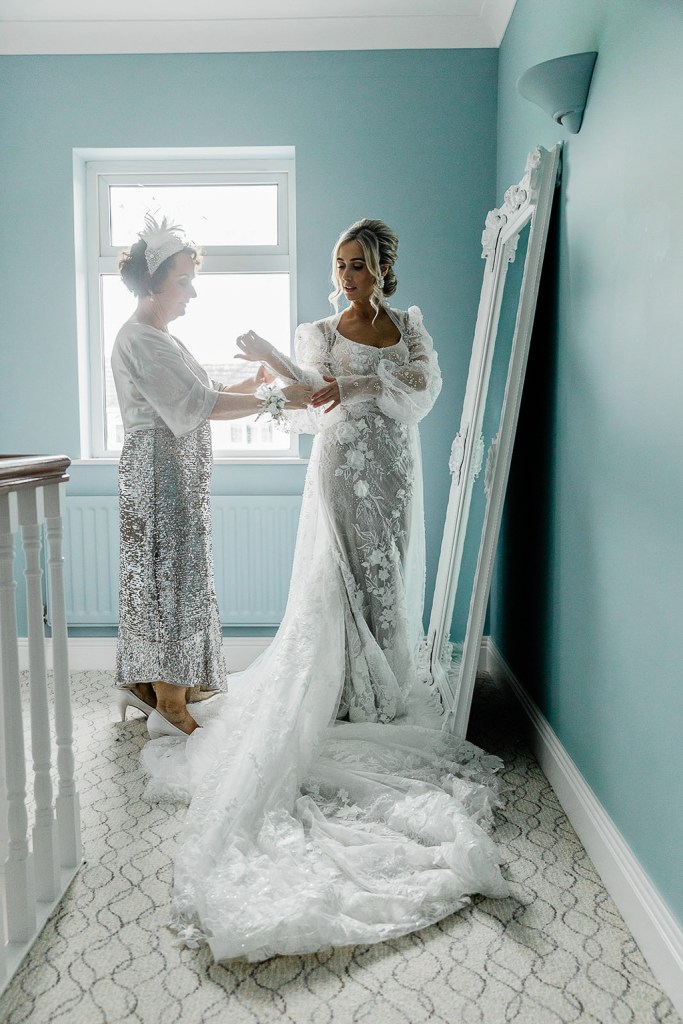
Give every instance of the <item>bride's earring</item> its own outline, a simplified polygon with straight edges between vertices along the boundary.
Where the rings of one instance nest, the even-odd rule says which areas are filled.
[[[377,285],[380,291],[382,290],[384,286],[385,280],[383,276],[382,276],[377,279]]]

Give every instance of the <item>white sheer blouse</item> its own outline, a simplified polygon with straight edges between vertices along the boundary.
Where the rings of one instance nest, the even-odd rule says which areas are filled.
[[[128,320],[119,331],[112,351],[111,364],[125,432],[129,432],[166,426],[178,437],[188,434],[209,418],[223,384],[210,379],[206,371],[178,339],[151,326]]]

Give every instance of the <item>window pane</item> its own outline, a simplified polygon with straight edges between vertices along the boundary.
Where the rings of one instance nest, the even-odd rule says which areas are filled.
[[[149,211],[160,220],[163,215],[182,227],[188,239],[201,246],[274,246],[278,244],[278,187],[274,184],[168,185],[132,185],[110,186],[111,245],[123,248],[133,244],[143,226],[145,214]]]
[[[111,354],[116,335],[120,327],[133,313],[136,307],[136,299],[126,288],[118,275],[101,276],[101,293],[102,327],[104,354],[105,441],[105,448],[110,451],[120,452],[123,442],[123,427],[111,369]]]
[[[189,304],[187,315],[169,324],[170,331],[185,344],[213,379],[228,385],[252,376],[258,364],[235,359],[237,337],[251,328],[288,354],[290,350],[289,274],[199,274],[194,282],[198,297]],[[101,278],[105,367],[106,445],[108,450],[121,451],[123,432],[110,364],[111,351],[118,329],[133,313],[136,303],[117,275],[105,275]],[[214,452],[255,451],[286,451],[289,447],[289,436],[263,420],[253,418],[212,423]]]

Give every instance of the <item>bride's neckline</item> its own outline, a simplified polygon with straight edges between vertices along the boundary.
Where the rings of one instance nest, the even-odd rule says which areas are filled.
[[[361,346],[370,349],[380,351],[394,348],[402,342],[403,338],[403,333],[391,314],[388,314],[392,322],[399,331],[399,338],[394,342],[388,345],[375,345],[368,343],[354,340],[341,333],[339,329],[339,324],[343,313],[339,313],[337,317],[334,326],[335,332],[339,338],[352,344]]]
[[[384,345],[380,346],[358,341],[351,339],[344,335],[335,327],[335,332],[340,339],[361,347],[377,351],[381,351],[394,348],[401,343],[403,339],[402,336],[395,342],[389,345]]]

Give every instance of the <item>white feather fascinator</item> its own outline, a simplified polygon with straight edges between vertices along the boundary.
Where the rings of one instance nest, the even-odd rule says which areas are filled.
[[[169,223],[165,215],[159,224],[154,216],[148,212],[145,216],[145,229],[139,233],[139,237],[146,242],[145,258],[150,275],[168,258],[186,247],[187,243],[178,233],[183,231],[179,225]]]

